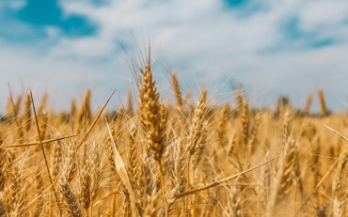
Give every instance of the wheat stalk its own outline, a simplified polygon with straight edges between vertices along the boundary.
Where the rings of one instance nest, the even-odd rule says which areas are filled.
[[[166,118],[166,114],[165,110],[164,105],[159,102],[159,94],[155,86],[155,82],[153,81],[151,68],[149,62],[145,65],[145,69],[141,71],[143,75],[143,81],[139,89],[140,116],[142,125],[147,141],[146,153],[154,158],[154,160],[158,163],[160,175],[159,176],[163,194],[163,199],[165,206],[165,215],[168,216],[168,211],[165,192],[164,171],[162,159],[165,148],[165,138]]]
[[[318,92],[319,99],[320,103],[321,111],[321,115],[324,117],[328,115],[328,111],[327,109],[326,102],[323,90],[319,89]]]

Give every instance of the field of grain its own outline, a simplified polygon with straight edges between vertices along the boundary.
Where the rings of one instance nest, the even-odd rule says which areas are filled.
[[[70,111],[54,112],[46,103],[47,95],[39,102],[34,102],[31,92],[17,96],[10,95],[6,111],[0,122],[0,216],[144,216],[190,216],[194,217],[225,216],[241,217],[246,216],[319,216],[347,216],[347,171],[345,166],[348,158],[347,142],[343,135],[348,135],[348,120],[345,114],[329,113],[326,107],[324,93],[320,90],[318,94],[321,104],[321,114],[315,115],[310,112],[312,96],[308,97],[307,106],[301,110],[295,109],[284,100],[279,103],[277,109],[256,109],[249,106],[247,97],[237,90],[230,96],[236,100],[235,105],[215,105],[210,102],[210,93],[203,89],[197,102],[181,94],[180,80],[173,72],[171,80],[176,103],[169,103],[160,96],[153,79],[150,65],[146,64],[139,74],[142,78],[139,83],[136,100],[129,93],[129,104],[113,112],[102,108],[92,113],[90,104],[92,93],[89,89],[79,104],[72,100]]]

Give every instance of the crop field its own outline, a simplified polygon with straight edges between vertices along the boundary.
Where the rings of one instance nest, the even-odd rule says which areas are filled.
[[[173,72],[171,80],[174,103],[161,97],[154,81],[151,67],[148,62],[139,73],[138,93],[128,95],[128,104],[113,111],[105,109],[112,96],[105,96],[105,104],[95,111],[91,109],[92,90],[87,90],[83,99],[72,101],[70,110],[58,112],[46,105],[48,95],[44,95],[41,101],[34,102],[31,91],[17,96],[10,94],[6,110],[0,121],[0,217],[15,216],[35,217],[44,216],[99,216],[141,216],[145,217],[170,216],[194,217],[227,216],[237,217],[310,216],[348,216],[347,179],[348,142],[344,135],[348,135],[348,119],[346,114],[328,112],[323,90],[318,92],[321,108],[321,114],[313,114],[310,110],[313,95],[309,95],[305,108],[296,109],[285,100],[280,100],[276,109],[253,109],[242,91],[235,90],[231,97],[236,99],[234,105],[224,104],[216,105],[211,102],[209,92],[203,88],[197,101],[181,93],[180,78]]]

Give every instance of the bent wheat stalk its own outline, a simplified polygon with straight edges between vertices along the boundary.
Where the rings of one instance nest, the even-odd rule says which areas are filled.
[[[203,187],[197,188],[190,191],[178,194],[175,195],[169,198],[168,201],[170,205],[174,205],[172,204],[179,199],[196,193],[202,191],[207,190],[214,187],[218,186],[228,181],[232,180],[252,171],[275,160],[279,158],[281,156],[277,156],[265,162],[253,167],[243,171],[244,172],[237,173],[239,174],[232,175],[220,180],[207,185]]]

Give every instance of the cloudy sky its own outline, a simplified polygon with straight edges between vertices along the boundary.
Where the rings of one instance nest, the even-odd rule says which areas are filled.
[[[31,88],[38,101],[46,90],[50,95],[50,104],[58,108],[68,108],[72,97],[81,98],[87,88],[92,88],[94,105],[102,105],[114,89],[117,93],[109,106],[116,105],[123,101],[128,90],[137,90],[131,65],[143,66],[146,47],[151,43],[153,58],[156,62],[155,75],[160,90],[164,96],[172,93],[169,80],[171,71],[177,71],[184,92],[193,89],[198,95],[200,87],[208,87],[212,98],[218,102],[233,102],[233,93],[231,87],[242,83],[251,104],[275,106],[278,95],[287,95],[295,105],[304,106],[308,93],[315,93],[320,87],[324,90],[329,106],[332,110],[343,111],[348,100],[348,2],[344,0],[205,0],[196,1],[175,0],[21,0],[0,0],[0,112],[3,112],[10,88],[14,94],[24,93]],[[314,107],[318,104],[315,94]]]

